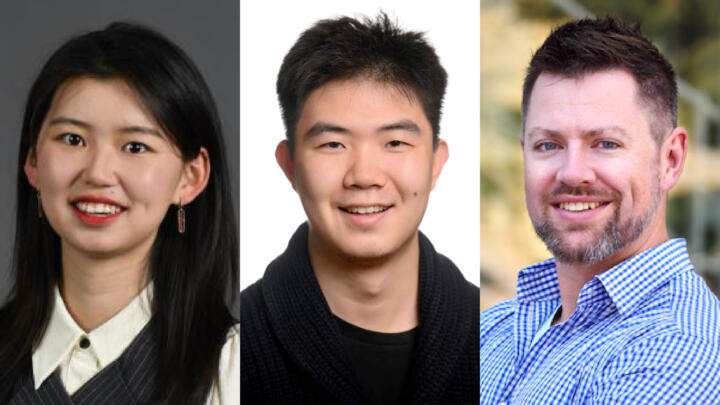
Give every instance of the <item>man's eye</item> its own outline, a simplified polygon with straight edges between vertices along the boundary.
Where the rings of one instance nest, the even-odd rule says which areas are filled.
[[[324,144],[323,143],[320,147],[322,148],[335,149],[340,149],[344,147],[341,143],[337,142],[328,142]]]
[[[544,142],[536,146],[536,149],[540,151],[553,151],[558,149],[559,145],[553,142]]]
[[[404,145],[408,145],[404,142],[399,140],[393,140],[387,143],[387,147],[396,148]]]
[[[123,146],[123,151],[133,154],[137,154],[144,153],[148,151],[148,147],[144,144],[139,142],[130,142],[124,145]]]
[[[601,141],[599,144],[599,146],[603,149],[616,149],[620,146],[616,143],[611,141]]]
[[[59,139],[64,143],[71,146],[86,146],[84,139],[79,135],[72,133],[65,133],[60,136]]]

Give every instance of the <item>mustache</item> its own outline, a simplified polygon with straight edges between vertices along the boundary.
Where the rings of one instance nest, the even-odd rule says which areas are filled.
[[[619,192],[612,190],[608,191],[590,187],[573,187],[565,184],[561,184],[554,190],[550,193],[543,196],[543,202],[548,203],[554,198],[565,195],[592,197],[598,197],[609,200],[615,201],[619,201],[621,197]]]

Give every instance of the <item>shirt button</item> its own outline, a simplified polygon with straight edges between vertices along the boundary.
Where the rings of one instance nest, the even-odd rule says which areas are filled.
[[[83,336],[80,341],[79,344],[80,348],[85,349],[87,349],[89,346],[90,348],[90,342],[88,338],[84,336]]]

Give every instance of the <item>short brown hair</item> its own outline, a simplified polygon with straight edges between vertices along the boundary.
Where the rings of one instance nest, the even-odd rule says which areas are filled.
[[[555,28],[533,56],[528,67],[523,87],[522,108],[522,122],[524,135],[528,107],[534,84],[541,73],[548,73],[575,78],[579,78],[587,74],[610,69],[622,69],[631,74],[638,84],[639,96],[659,119],[650,119],[650,131],[659,144],[671,128],[677,127],[677,86],[673,68],[652,43],[640,33],[639,24],[628,25],[613,16],[599,19],[582,19],[569,22]]]

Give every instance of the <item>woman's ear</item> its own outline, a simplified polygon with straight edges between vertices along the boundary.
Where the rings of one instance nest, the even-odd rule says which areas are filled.
[[[197,157],[188,162],[184,163],[183,173],[179,184],[175,203],[189,204],[206,188],[209,178],[211,168],[209,156],[207,150],[203,147],[201,147]]]
[[[25,162],[24,167],[24,171],[26,175],[28,181],[32,187],[38,190],[37,173],[37,161],[35,151],[33,147],[27,153]]]

